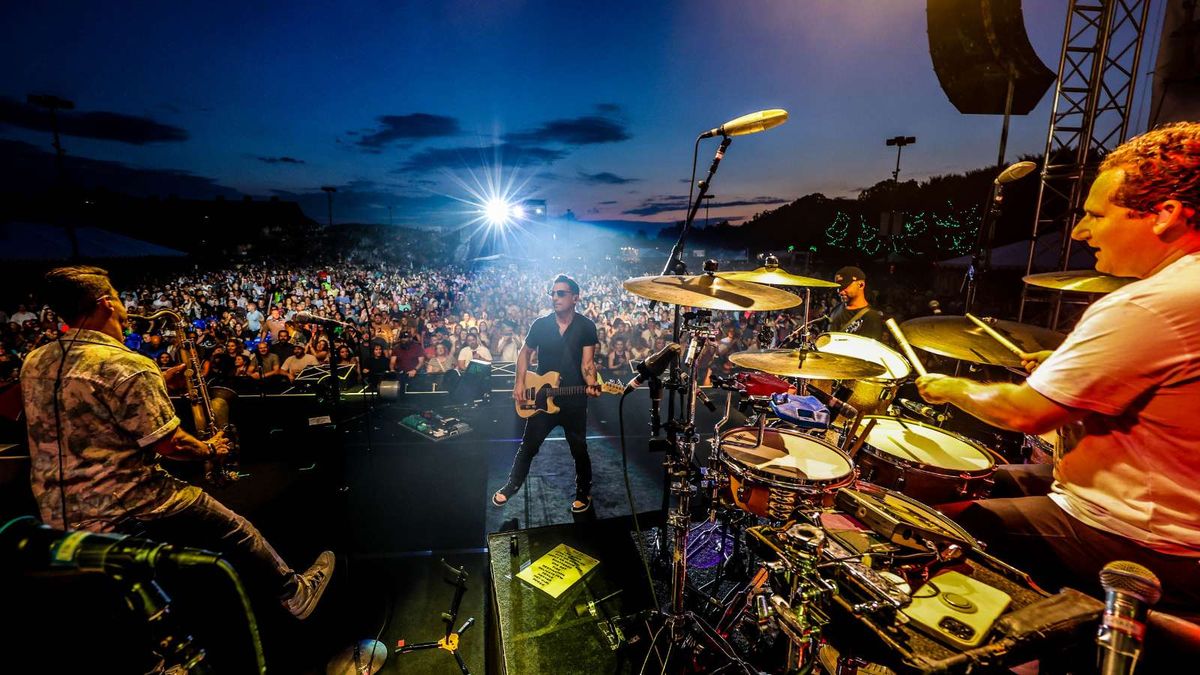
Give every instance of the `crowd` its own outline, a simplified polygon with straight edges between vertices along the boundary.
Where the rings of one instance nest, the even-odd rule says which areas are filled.
[[[621,287],[625,278],[655,272],[624,262],[533,267],[498,265],[471,268],[341,260],[336,264],[277,271],[266,265],[239,264],[228,269],[190,272],[169,278],[146,279],[119,291],[130,313],[145,316],[166,308],[183,318],[182,327],[164,318],[130,321],[127,345],[168,368],[179,362],[180,329],[195,343],[203,374],[210,383],[243,389],[272,383],[283,387],[303,376],[305,369],[329,364],[332,358],[349,367],[346,381],[375,384],[384,379],[439,381],[468,369],[472,361],[483,364],[514,360],[532,320],[550,310],[546,292],[550,279],[561,270],[573,275],[582,285],[581,311],[595,321],[601,342],[596,351],[598,371],[607,378],[627,379],[631,363],[663,347],[671,336],[672,309],[662,303],[653,308]],[[777,343],[800,327],[800,309],[777,313],[713,313],[718,340],[703,356],[705,367],[717,372],[731,368],[725,357],[772,339]],[[55,316],[31,295],[10,314],[0,310],[0,379],[14,380],[25,353],[57,337],[62,327]],[[885,314],[902,319],[937,312],[938,297],[898,281],[875,284],[875,303]],[[811,317],[826,315],[838,303],[835,292],[814,293]],[[337,320],[341,325],[298,320],[304,315]]]

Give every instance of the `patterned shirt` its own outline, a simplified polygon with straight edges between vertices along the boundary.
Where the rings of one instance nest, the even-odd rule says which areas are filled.
[[[126,516],[143,517],[183,507],[200,493],[167,473],[158,463],[158,455],[149,446],[171,434],[180,425],[161,374],[153,361],[134,352],[104,333],[78,328],[30,353],[22,367],[21,380],[31,453],[31,485],[44,522],[56,528],[63,528],[59,481],[61,452],[63,485],[66,495],[69,526],[101,532],[114,530],[117,521]],[[56,382],[61,372],[61,383],[55,396]]]

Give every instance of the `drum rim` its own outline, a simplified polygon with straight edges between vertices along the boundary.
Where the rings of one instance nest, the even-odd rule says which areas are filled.
[[[828,441],[789,429],[766,427],[766,431],[773,431],[809,440],[831,451],[846,462],[849,468],[847,473],[832,478],[816,479],[808,479],[797,482],[787,482],[776,475],[765,475],[755,468],[738,463],[721,447],[726,436],[742,430],[757,434],[758,426],[741,426],[727,429],[719,436],[717,445],[719,461],[744,482],[749,478],[766,485],[785,489],[802,489],[806,486],[818,486],[822,488],[841,487],[840,481],[856,479],[857,475],[857,468],[852,458]]]
[[[855,334],[839,331],[828,331],[819,334],[813,343],[816,350],[821,351],[820,347],[815,346],[823,335],[848,336],[858,340],[873,342],[884,349],[889,351],[903,363],[907,371],[904,375],[896,377],[891,377],[887,376],[872,378],[864,378],[858,381],[864,381],[876,383],[898,383],[910,377],[914,371],[912,364],[899,352],[893,349],[881,341]]]
[[[918,462],[889,453],[872,446],[869,439],[863,442],[860,452],[864,452],[883,461],[888,461],[910,468],[920,469],[928,473],[947,476],[958,476],[965,475],[973,477],[985,477],[994,473],[997,467],[997,463],[992,453],[984,446],[969,438],[955,432],[948,431],[924,422],[911,420],[903,420],[905,424],[924,427],[952,437],[958,439],[977,451],[989,461],[989,466],[982,469],[951,469]],[[900,417],[885,415],[868,415],[863,417],[858,430],[864,429],[870,419],[893,419],[900,420]]]

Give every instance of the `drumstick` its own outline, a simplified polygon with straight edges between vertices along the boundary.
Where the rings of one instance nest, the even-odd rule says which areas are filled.
[[[968,312],[965,316],[978,326],[987,334],[998,342],[1007,349],[1021,357],[1025,352],[986,323]]]
[[[888,318],[885,323],[897,341],[902,350],[910,361],[919,375],[923,376],[928,374],[925,368],[919,359],[898,325],[893,318]]]

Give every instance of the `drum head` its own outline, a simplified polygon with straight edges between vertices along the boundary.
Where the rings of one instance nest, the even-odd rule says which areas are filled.
[[[875,450],[908,463],[955,473],[965,472],[969,473],[990,471],[995,466],[991,456],[983,449],[960,436],[923,423],[882,416],[869,416],[864,418],[860,432],[871,419],[877,421],[867,437],[866,444]]]
[[[758,444],[758,428],[742,427],[728,431],[721,436],[720,449],[729,462],[761,479],[788,484],[798,484],[835,481],[849,476],[854,468],[851,460],[835,448],[818,439],[789,430],[768,428],[764,430],[762,444]]]
[[[901,379],[910,375],[910,365],[899,353],[877,340],[849,333],[829,332],[819,336],[815,343],[818,351],[859,358],[883,366],[887,372],[876,380],[890,380]]]

